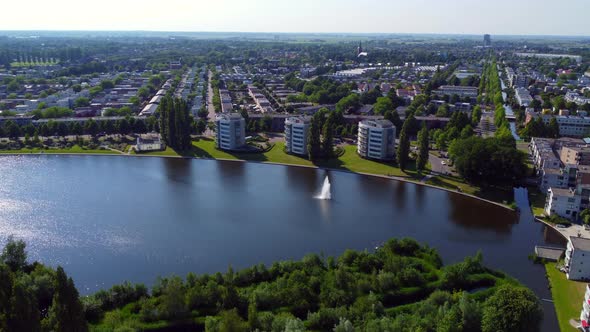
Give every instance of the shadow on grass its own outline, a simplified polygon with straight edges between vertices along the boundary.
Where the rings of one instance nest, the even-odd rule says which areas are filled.
[[[265,156],[263,152],[248,152],[228,151],[224,151],[227,153],[238,159],[250,161],[263,162],[269,161],[266,155]]]
[[[507,204],[514,201],[514,194],[512,186],[479,186],[466,182],[464,179],[445,175],[438,175],[426,181],[429,184],[448,189],[462,192],[476,196],[480,198],[500,203]]]

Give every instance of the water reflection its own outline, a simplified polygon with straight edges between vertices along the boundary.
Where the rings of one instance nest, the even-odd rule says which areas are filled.
[[[209,161],[217,166],[217,170],[221,176],[220,178],[224,186],[228,186],[234,190],[238,188],[245,189],[246,182],[246,178],[245,174],[247,165],[243,162],[223,161],[217,162]],[[205,176],[207,174],[202,174]]]
[[[318,181],[319,173],[315,170],[305,168],[297,167],[284,167],[286,178],[287,183],[288,187],[300,191],[308,193],[311,195],[315,195],[319,193],[320,187],[318,187]]]
[[[567,241],[566,240],[559,232],[552,228],[545,225],[543,225],[542,229],[543,237],[546,242],[546,243],[561,247],[565,247],[567,245]]]
[[[421,208],[425,207],[424,203],[425,191],[425,187],[421,185],[416,185],[414,189],[415,191],[416,202],[416,206],[417,208]]]
[[[191,183],[191,173],[192,165],[190,161],[191,160],[183,159],[162,158],[158,160],[160,160],[164,169],[164,171],[168,179],[174,182],[189,184]]]
[[[406,203],[406,198],[407,192],[406,183],[404,182],[392,181],[394,185],[394,195],[393,199],[395,207],[399,210],[404,210],[407,208]]]
[[[518,214],[508,211],[505,208],[493,205],[474,199],[462,196],[458,194],[449,193],[449,218],[452,222],[465,228],[472,229],[490,230],[500,234],[509,234],[514,224],[518,223]]]

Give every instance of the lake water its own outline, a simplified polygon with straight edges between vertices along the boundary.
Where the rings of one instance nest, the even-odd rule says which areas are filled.
[[[446,264],[456,262],[481,250],[487,266],[507,272],[535,291],[540,298],[551,299],[543,266],[531,264],[527,258],[537,244],[563,244],[560,238],[542,225],[532,221],[532,215],[526,210],[519,216],[509,210],[474,199],[440,190],[384,179],[339,172],[249,163],[151,158],[134,158],[99,156],[0,156],[0,246],[10,234],[27,241],[30,258],[53,266],[62,265],[73,278],[82,293],[87,294],[126,280],[152,284],[157,276],[184,275],[189,272],[210,273],[227,270],[230,265],[236,269],[259,263],[269,264],[276,260],[299,259],[307,253],[340,254],[346,249],[371,250],[390,238],[412,237],[437,249]],[[545,312],[543,331],[557,331],[557,324],[552,304],[543,301]],[[329,201],[315,199],[327,174],[330,179],[333,199]],[[526,193],[517,192],[517,201],[526,206]]]

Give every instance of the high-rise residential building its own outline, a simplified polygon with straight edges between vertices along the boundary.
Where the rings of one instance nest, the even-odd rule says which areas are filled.
[[[307,156],[308,152],[307,148],[308,142],[309,130],[311,122],[311,117],[305,116],[300,117],[290,117],[285,120],[285,131],[286,149],[287,153]]]
[[[395,147],[396,127],[388,120],[364,120],[359,123],[358,130],[358,136],[357,151],[360,156],[364,158],[383,160],[392,160],[395,156]]]
[[[536,112],[526,111],[526,117],[525,124],[527,124],[534,119],[540,117],[546,126],[554,116],[557,121],[559,128],[559,132],[560,136],[573,137],[586,137],[590,129],[590,117],[584,116],[573,116],[561,115],[543,114]]]
[[[492,42],[491,41],[491,36],[488,34],[484,34],[484,47],[491,47]]]
[[[224,113],[216,115],[216,145],[218,149],[227,150],[237,150],[245,145],[245,119],[238,113]]]
[[[582,310],[580,316],[581,327],[586,331],[586,330],[590,329],[590,284],[586,284],[585,290],[585,294],[582,306]]]
[[[590,278],[590,239],[570,236],[565,253],[564,267],[566,271],[567,278],[573,280],[585,280]]]

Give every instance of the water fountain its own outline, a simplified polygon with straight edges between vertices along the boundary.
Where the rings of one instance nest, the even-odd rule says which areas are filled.
[[[331,185],[328,176],[326,176],[319,196],[316,196],[317,199],[326,200],[331,200]]]

